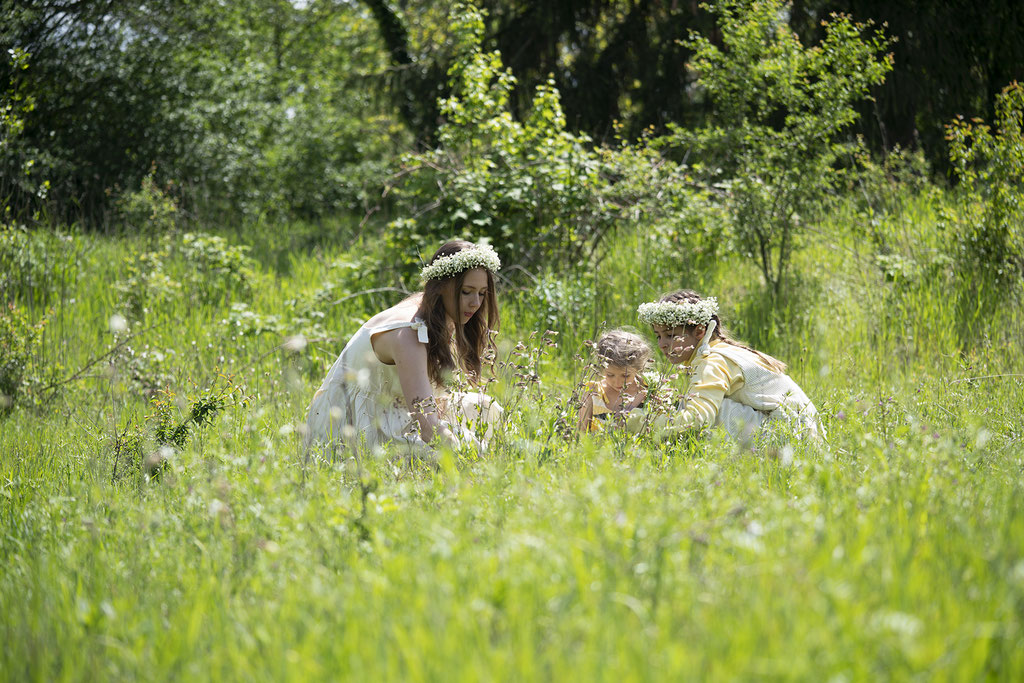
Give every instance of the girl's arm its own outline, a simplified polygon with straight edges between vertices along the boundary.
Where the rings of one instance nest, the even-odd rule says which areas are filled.
[[[588,393],[584,399],[580,408],[578,415],[577,431],[582,432],[590,431],[592,420],[593,422],[593,393]]]
[[[685,408],[672,422],[678,427],[700,429],[714,425],[724,397],[731,389],[734,383],[741,377],[739,368],[722,356],[712,353],[700,367],[698,374],[692,382],[687,392]]]
[[[632,400],[627,404],[622,406],[622,412],[627,413],[643,403],[647,396],[647,391],[643,386],[638,384],[636,388],[636,393],[632,396]]]

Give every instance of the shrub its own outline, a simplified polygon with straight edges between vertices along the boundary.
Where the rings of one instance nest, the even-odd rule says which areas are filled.
[[[9,75],[6,89],[0,93],[0,197],[4,198],[3,215],[0,220],[8,220],[26,213],[23,206],[12,214],[12,206],[23,203],[16,200],[16,196],[28,197],[35,201],[44,201],[49,194],[50,182],[45,176],[52,161],[48,153],[26,142],[24,138],[25,118],[32,113],[36,106],[36,100],[29,87],[25,74],[29,68],[29,54],[21,46],[4,50],[5,70]]]
[[[712,7],[719,19],[721,48],[702,35],[692,34],[688,45],[695,51],[691,65],[698,73],[698,83],[715,104],[715,125],[675,133],[678,142],[698,148],[710,180],[724,184],[737,247],[743,255],[755,260],[773,294],[778,297],[786,277],[790,259],[817,207],[838,183],[837,163],[859,148],[858,141],[844,141],[843,135],[859,116],[855,105],[869,95],[869,87],[882,83],[891,66],[891,55],[880,56],[890,43],[881,33],[840,14],[825,23],[825,37],[819,45],[806,48],[786,22],[792,6],[781,0],[725,1]]]
[[[153,167],[142,180],[139,189],[122,193],[115,202],[120,219],[130,231],[153,235],[161,235],[172,232],[177,228],[179,212],[177,203],[170,194],[171,185],[164,188],[159,187],[155,180],[156,169]]]
[[[249,247],[242,245],[231,245],[222,237],[198,233],[187,233],[182,235],[179,252],[189,266],[183,279],[192,297],[206,303],[211,303],[228,298],[232,295],[248,296],[251,292],[255,271],[255,263],[248,255]]]
[[[165,245],[163,249],[127,256],[121,264],[125,275],[113,286],[118,295],[119,306],[133,319],[143,320],[152,307],[176,296],[181,291],[181,284],[169,276],[164,270],[168,257],[168,250]]]
[[[460,4],[453,12],[451,30],[456,48],[454,62],[449,72],[452,95],[438,103],[444,121],[439,128],[437,148],[404,157],[401,170],[389,183],[388,195],[395,201],[402,216],[390,224],[390,237],[407,257],[409,271],[422,254],[429,254],[440,240],[459,235],[486,239],[521,263],[557,262],[563,267],[581,262],[617,224],[656,220],[680,204],[686,193],[680,168],[646,145],[596,148],[588,137],[568,131],[559,93],[551,80],[536,89],[527,115],[520,121],[513,117],[510,100],[516,81],[497,53],[482,51],[483,17],[478,9]]]
[[[989,283],[997,296],[1007,287],[1015,287],[1024,275],[1024,147],[1022,124],[1024,117],[1024,87],[1014,81],[996,97],[996,130],[978,119],[968,121],[960,117],[947,126],[951,162],[960,184],[961,213],[955,220],[955,257],[960,269],[973,274],[971,279],[983,288]]]
[[[18,404],[32,403],[39,399],[38,391],[44,387],[49,376],[45,364],[40,359],[44,330],[48,322],[48,317],[32,323],[26,312],[12,303],[9,303],[0,310],[0,417],[6,416]]]
[[[0,302],[9,303],[40,298],[46,299],[45,293],[49,291],[52,273],[43,242],[37,235],[20,226],[0,224]]]
[[[126,275],[115,284],[121,306],[135,319],[142,319],[151,307],[181,295],[199,303],[210,304],[225,302],[233,296],[247,297],[251,294],[255,272],[255,262],[248,255],[249,247],[230,244],[222,237],[199,233],[184,233],[179,240],[170,235],[163,236],[158,249],[129,256],[121,264]]]

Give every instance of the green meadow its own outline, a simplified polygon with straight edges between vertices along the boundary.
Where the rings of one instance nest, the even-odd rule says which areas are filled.
[[[737,0],[711,2],[338,0],[41,0],[0,4],[0,385],[0,681],[136,681],[1024,681],[1024,101],[1021,2],[951,3]],[[492,244],[504,263],[495,280],[501,320],[485,389],[505,410],[485,451],[437,449],[413,460],[392,448],[304,449],[306,409],[328,369],[362,322],[420,289],[419,270],[441,244],[454,237]],[[623,327],[655,340],[636,320],[637,306],[681,287],[716,297],[730,335],[782,360],[816,406],[828,438],[808,444],[777,424],[743,447],[716,430],[670,437],[649,431],[576,434],[581,385],[594,376],[591,344],[604,329]],[[671,374],[656,350],[653,371]]]
[[[0,424],[1,672],[5,680],[566,680],[800,679],[805,680],[1018,680],[1024,672],[1023,312],[1013,305],[993,305],[980,334],[965,335],[958,289],[970,275],[928,264],[946,238],[940,220],[944,192],[899,193],[868,236],[855,208],[839,206],[821,221],[829,237],[799,252],[793,269],[800,281],[788,298],[769,305],[750,262],[734,256],[688,257],[684,237],[635,229],[617,231],[589,268],[562,273],[552,267],[499,287],[502,324],[491,392],[506,406],[505,424],[486,454],[440,451],[435,461],[407,461],[385,452],[305,453],[299,436],[309,398],[337,353],[362,320],[416,286],[415,278],[391,266],[386,242],[352,225],[271,225],[206,237],[177,233],[157,239],[41,230],[17,235],[25,308],[49,319],[23,368],[36,382],[35,401],[11,408]],[[575,439],[559,429],[584,370],[585,342],[606,326],[635,325],[635,305],[684,284],[720,297],[723,319],[736,335],[784,359],[822,413],[829,440],[823,447],[777,439],[743,451],[717,433],[670,444],[621,434]],[[879,240],[890,246],[889,259],[877,259]]]

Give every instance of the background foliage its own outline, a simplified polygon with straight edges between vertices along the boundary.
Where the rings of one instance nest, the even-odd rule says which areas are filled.
[[[1024,520],[1020,510],[1024,406],[1021,91],[1017,3],[915,3],[602,1],[449,3],[297,1],[0,0],[0,529],[0,679],[21,680],[140,678],[443,680],[566,678],[1022,679]],[[444,238],[489,239],[502,253],[499,353],[489,391],[506,407],[503,428],[487,454],[439,451],[436,460],[407,462],[386,451],[305,452],[301,437],[307,403],[346,339],[369,317],[418,288],[417,269]],[[673,443],[618,433],[595,439],[566,435],[592,341],[603,328],[635,325],[635,305],[681,286],[718,296],[731,333],[782,359],[821,411],[830,439],[821,449],[774,434],[747,451],[713,434]]]

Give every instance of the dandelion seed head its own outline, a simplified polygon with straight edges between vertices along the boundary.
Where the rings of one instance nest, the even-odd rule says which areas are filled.
[[[111,332],[116,335],[126,333],[128,330],[128,323],[126,319],[123,315],[115,313],[110,317],[108,325]]]
[[[282,345],[283,348],[288,351],[294,353],[300,353],[305,349],[308,343],[306,337],[300,333],[287,338]]]

